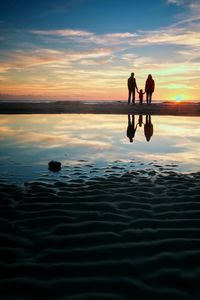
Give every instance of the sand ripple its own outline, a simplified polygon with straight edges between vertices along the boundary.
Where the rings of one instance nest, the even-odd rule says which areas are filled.
[[[121,300],[136,299],[199,299],[200,259],[200,173],[187,174],[180,174],[172,171],[159,173],[148,170],[128,172],[121,170],[120,176],[114,174],[85,180],[81,179],[54,180],[47,182],[41,180],[32,182],[28,182],[20,186],[4,182],[0,183],[0,270],[0,298],[12,300],[23,299],[54,299],[58,300],[111,299]]]

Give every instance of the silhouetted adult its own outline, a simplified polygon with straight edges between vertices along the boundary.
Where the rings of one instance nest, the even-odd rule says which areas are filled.
[[[129,94],[128,97],[128,104],[130,104],[131,96],[132,94],[132,102],[134,105],[135,101],[135,89],[137,89],[138,90],[136,82],[136,79],[134,77],[134,73],[131,73],[131,76],[129,77],[127,82]]]
[[[135,117],[136,116],[132,115],[132,121],[131,122],[131,117],[129,114],[128,116],[128,123],[127,132],[127,136],[129,139],[131,144],[133,142],[133,138],[134,138],[137,127],[137,124],[135,128]]]
[[[155,83],[153,79],[151,74],[149,74],[146,81],[145,86],[146,98],[147,104],[151,104],[152,96],[153,93],[155,88]]]
[[[144,133],[147,141],[149,142],[151,138],[153,135],[153,124],[151,122],[151,117],[152,116],[148,115],[146,117],[146,123],[144,125]]]

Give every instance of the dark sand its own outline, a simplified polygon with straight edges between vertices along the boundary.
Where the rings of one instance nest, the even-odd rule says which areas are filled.
[[[50,114],[67,113],[65,114],[73,113],[78,114],[82,113],[93,114],[130,114],[171,115],[198,116],[200,115],[200,103],[188,102],[178,103],[170,102],[154,103],[150,105],[145,104],[141,105],[137,103],[136,105],[128,105],[126,101],[120,101],[96,102],[66,101],[57,101],[59,102],[27,103],[10,103],[0,102],[0,114]]]
[[[97,177],[92,179],[62,180],[29,182],[19,186],[10,184],[3,181],[0,184],[1,203],[0,214],[0,299],[5,300],[51,299],[62,300],[89,299],[96,300],[115,299],[134,300],[149,299],[184,300],[199,299],[200,289],[200,173],[182,174],[160,167],[160,172],[155,172],[153,169],[127,172],[119,169],[119,175],[110,174],[105,178]]]

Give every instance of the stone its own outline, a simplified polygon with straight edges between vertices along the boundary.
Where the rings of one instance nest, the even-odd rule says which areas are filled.
[[[61,170],[61,163],[57,161],[51,161],[47,164],[49,165],[49,170],[55,172],[57,172]]]

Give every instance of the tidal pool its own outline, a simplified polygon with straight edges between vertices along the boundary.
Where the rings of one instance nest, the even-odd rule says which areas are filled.
[[[199,167],[200,159],[198,154],[200,146],[200,117],[149,116],[101,115],[63,115],[2,115],[0,122],[0,138],[1,142],[0,151],[0,180],[16,183],[21,183],[39,178],[46,180],[54,179],[54,177],[65,180],[69,178],[85,178],[97,176],[105,176],[108,174],[120,174],[121,170],[146,169],[152,169],[157,172],[165,169],[187,173],[199,171]],[[53,173],[48,170],[48,161],[55,160],[62,162],[62,170],[57,173]]]

